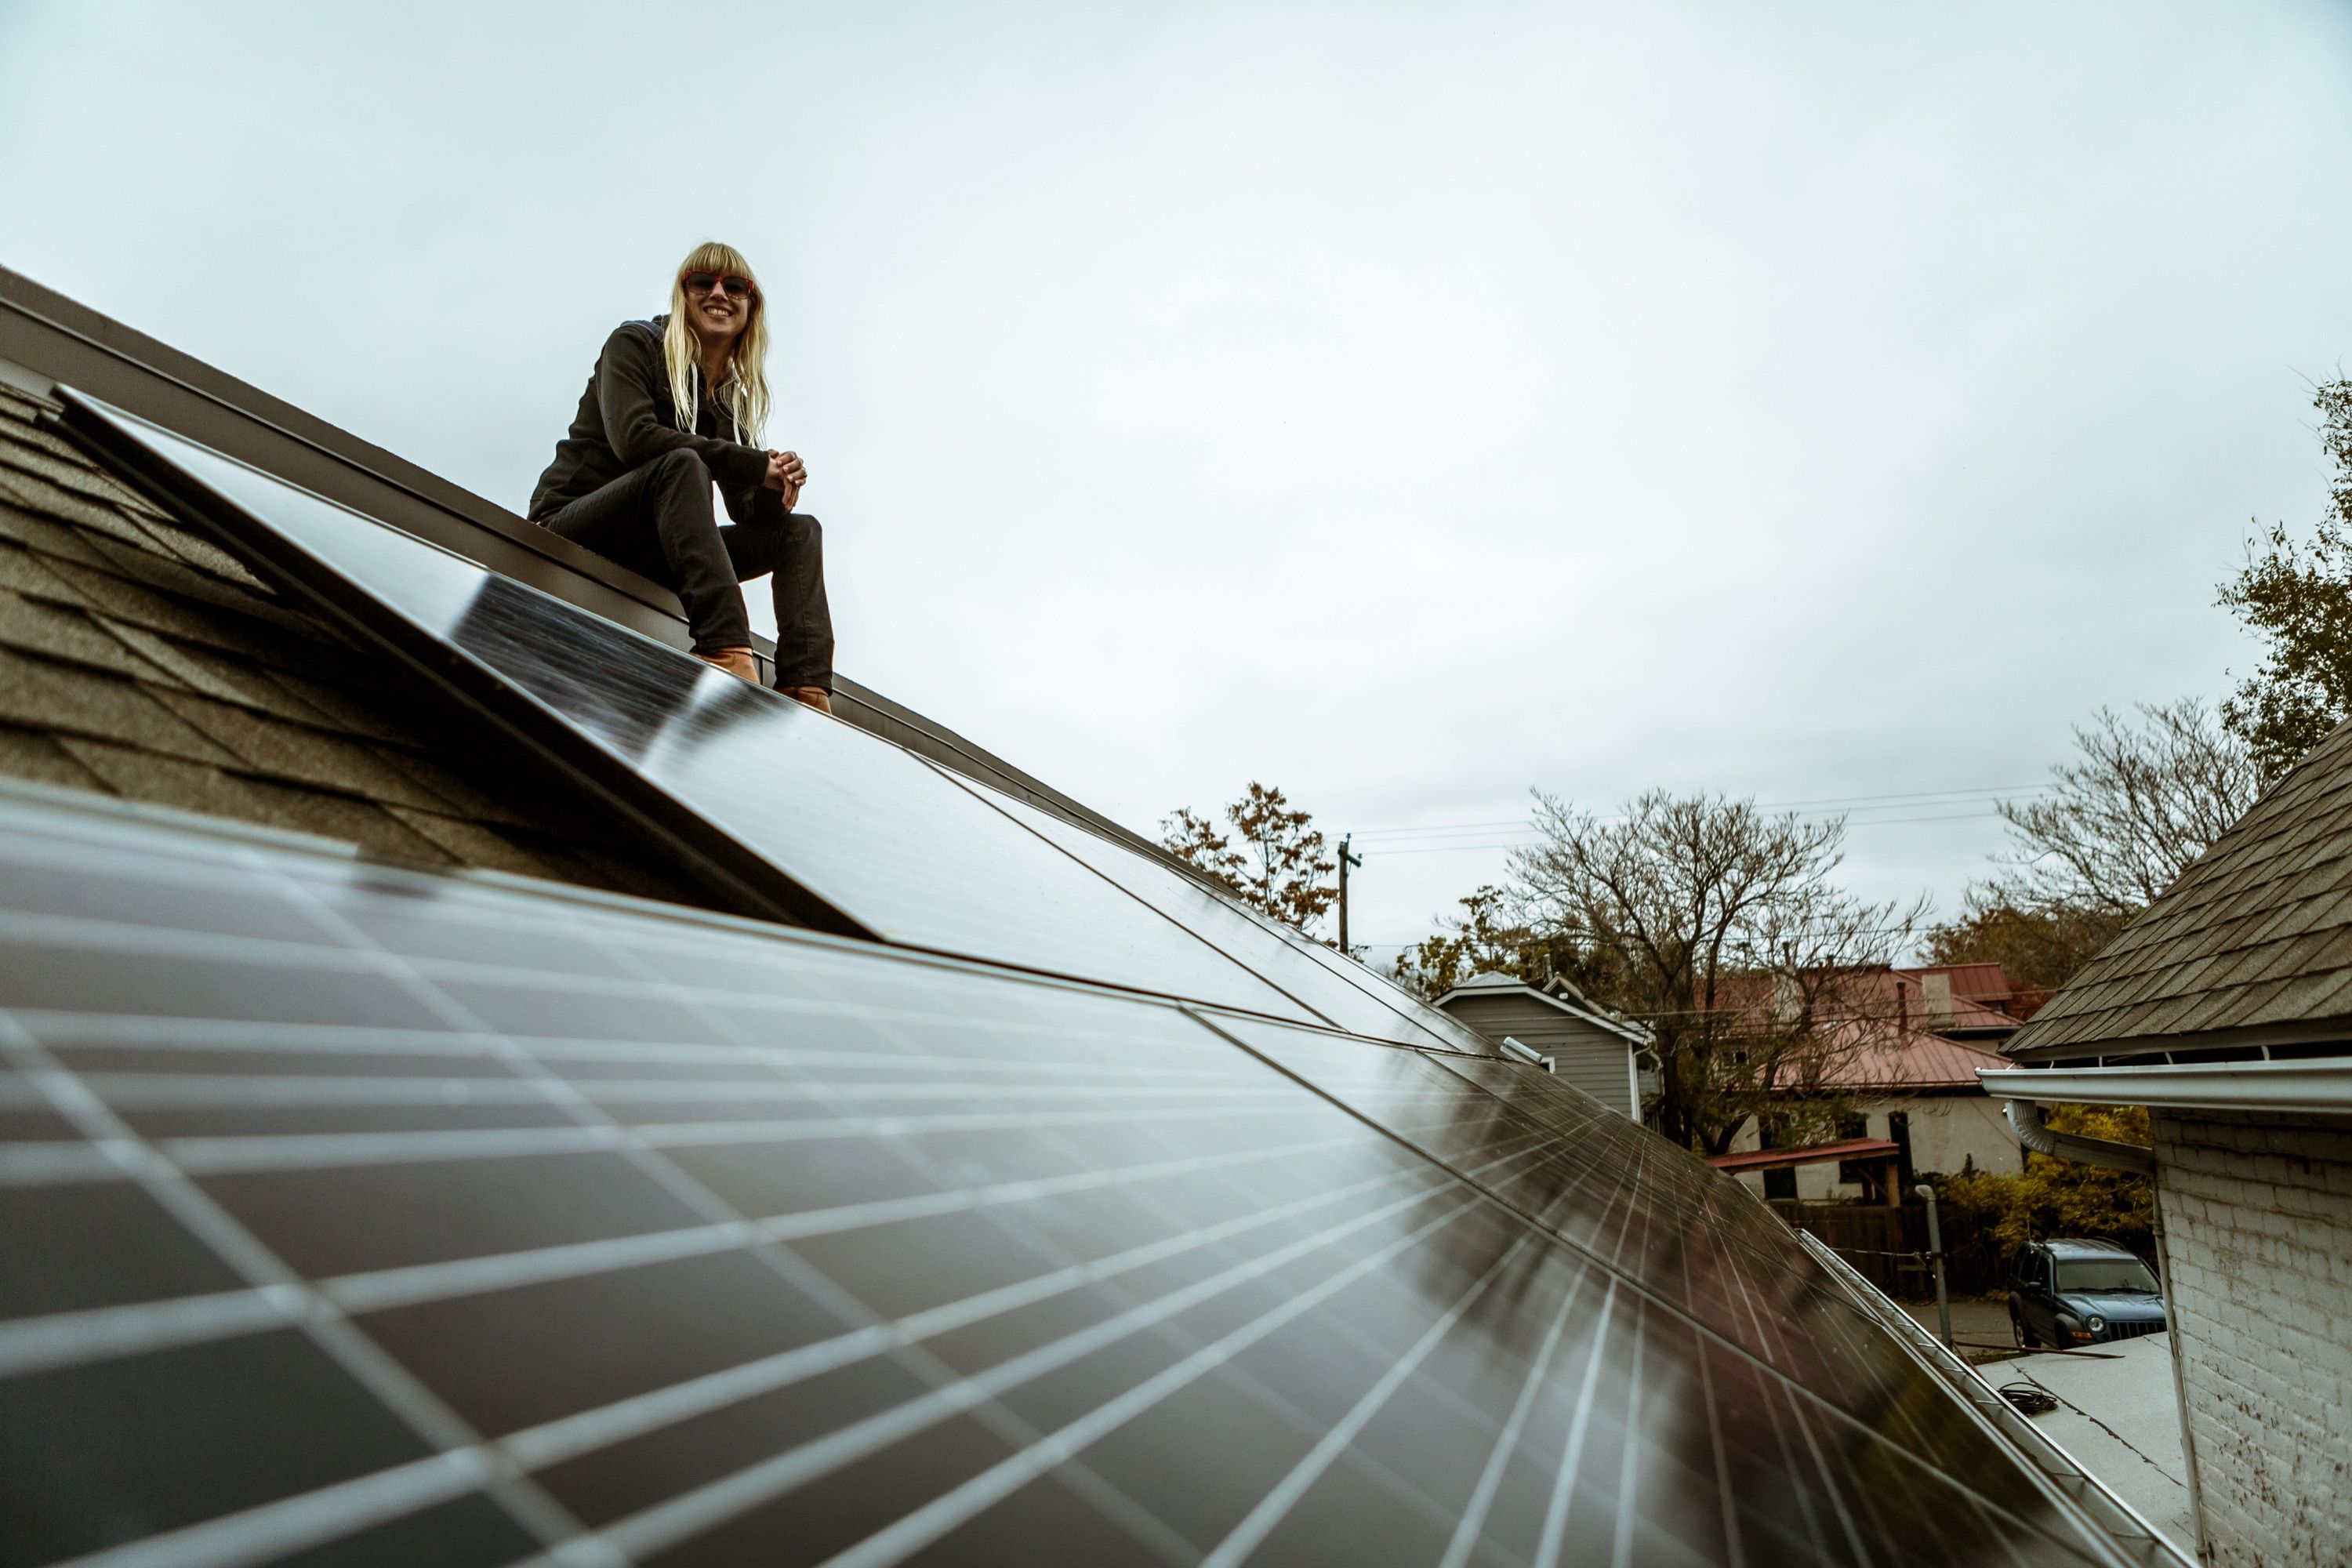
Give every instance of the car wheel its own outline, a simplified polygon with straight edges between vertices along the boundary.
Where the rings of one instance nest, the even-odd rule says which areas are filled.
[[[2013,1334],[2020,1347],[2029,1349],[2039,1348],[2040,1342],[2013,1306],[2010,1313]]]

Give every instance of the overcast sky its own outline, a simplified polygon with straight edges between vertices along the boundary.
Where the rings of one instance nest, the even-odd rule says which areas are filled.
[[[1798,804],[1856,800],[1848,879],[1879,897],[1931,892],[1948,910],[2002,842],[1990,796],[2042,779],[2094,708],[2224,690],[2252,653],[2212,599],[2253,518],[2308,526],[2325,496],[2307,385],[2352,357],[2352,6],[2312,5],[1393,6],[449,7],[57,6],[0,4],[0,262],[520,510],[612,325],[661,310],[677,258],[707,236],[749,253],[775,317],[773,443],[802,452],[826,535],[842,667],[1140,830],[1264,778],[1373,852],[1357,884],[1356,939],[1402,943],[1501,865],[1512,831],[1413,837],[1389,830],[1523,821],[1530,785],[1607,809],[1651,785]]]

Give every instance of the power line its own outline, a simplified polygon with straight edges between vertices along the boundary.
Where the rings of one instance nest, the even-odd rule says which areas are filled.
[[[1524,837],[1493,842],[1460,842],[1428,845],[1396,847],[1371,846],[1381,858],[1434,853],[1456,853],[1542,847],[1548,840]],[[1848,823],[1854,829],[1880,826],[1949,821],[1979,820],[1996,814],[1979,809],[1895,818],[1867,818]],[[1524,828],[1525,824],[1513,824],[1515,827]]]
[[[1969,802],[2046,793],[2058,786],[2050,782],[2015,786],[1979,786],[1930,791],[1755,803],[1758,810],[1811,812],[1866,811],[1911,804],[1958,805]],[[1352,830],[1354,839],[1434,837],[1527,827],[1527,818]],[[1624,821],[1622,814],[1598,818],[1604,823]]]

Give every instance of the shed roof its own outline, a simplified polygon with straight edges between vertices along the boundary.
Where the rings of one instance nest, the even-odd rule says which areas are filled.
[[[2333,1040],[2352,1037],[2352,724],[2328,735],[2040,1010],[2007,1047],[2011,1057],[2032,1059]]]
[[[1493,999],[1498,996],[1514,995],[1531,999],[1622,1037],[1637,1048],[1650,1045],[1649,1037],[1633,1026],[1570,1003],[1548,991],[1500,972],[1487,972],[1470,977],[1436,1000],[1434,1005],[1443,1010],[1458,1002]]]
[[[1748,1151],[1706,1157],[1706,1163],[1717,1170],[1734,1173],[1843,1161],[1882,1159],[1900,1156],[1900,1145],[1886,1140],[1852,1139],[1804,1148]]]

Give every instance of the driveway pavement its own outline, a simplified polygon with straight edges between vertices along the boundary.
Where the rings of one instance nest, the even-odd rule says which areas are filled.
[[[2168,1334],[2156,1334],[2067,1353],[2033,1353],[1979,1369],[1997,1386],[2028,1381],[2060,1399],[2058,1409],[2031,1418],[2054,1441],[2193,1559],[2195,1536],[2185,1478]]]
[[[1955,1350],[1970,1365],[2008,1359],[2018,1353],[2007,1312],[2006,1297],[1991,1299],[1953,1299],[1949,1303]],[[1899,1306],[1931,1334],[1939,1334],[1937,1310],[1933,1300],[1899,1302]]]

